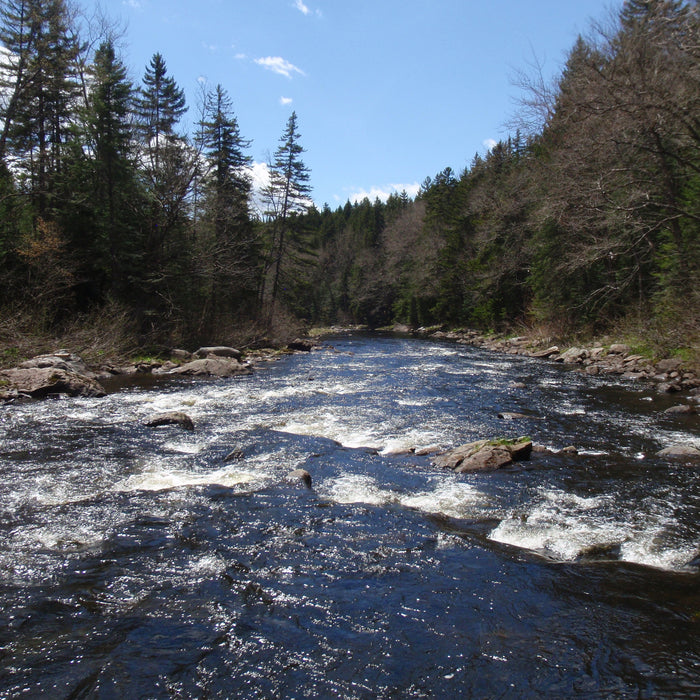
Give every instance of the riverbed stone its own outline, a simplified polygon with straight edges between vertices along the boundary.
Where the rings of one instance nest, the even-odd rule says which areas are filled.
[[[288,344],[288,349],[293,351],[300,352],[310,352],[314,348],[315,344],[314,340],[307,339],[303,339],[297,338]]]
[[[172,411],[174,412],[169,412],[158,414],[146,421],[145,425],[148,427],[157,427],[167,425],[177,425],[188,431],[194,431],[194,424],[191,418],[184,412]]]

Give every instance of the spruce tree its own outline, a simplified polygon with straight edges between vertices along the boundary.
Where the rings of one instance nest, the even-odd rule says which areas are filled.
[[[301,157],[305,150],[300,143],[300,135],[298,131],[296,111],[291,113],[270,167],[270,183],[266,193],[266,197],[269,207],[267,214],[271,217],[271,228],[272,232],[269,259],[269,264],[272,268],[272,285],[270,302],[273,307],[279,291],[280,275],[283,261],[287,255],[290,242],[289,238],[292,231],[290,220],[298,214],[306,212],[312,206],[309,197],[311,190],[309,183],[310,174]]]

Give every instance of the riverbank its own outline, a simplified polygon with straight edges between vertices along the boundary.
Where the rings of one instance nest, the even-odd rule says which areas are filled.
[[[298,338],[279,348],[262,348],[245,352],[229,346],[203,346],[192,352],[182,349],[173,349],[163,355],[168,359],[144,358],[122,362],[108,362],[89,367],[81,356],[66,349],[62,349],[30,358],[11,368],[0,370],[0,401],[5,403],[22,399],[39,399],[64,395],[96,397],[104,396],[111,385],[130,377],[157,376],[177,376],[226,378],[251,373],[256,365],[274,360],[284,354],[294,352],[308,352],[317,344],[315,340]]]
[[[629,381],[642,380],[655,382],[659,391],[668,393],[689,392],[697,396],[700,385],[700,373],[694,364],[686,362],[680,356],[654,359],[635,352],[628,344],[613,342],[605,344],[598,341],[576,345],[551,344],[551,339],[544,340],[524,335],[502,336],[488,336],[472,330],[445,331],[438,329],[417,329],[414,334],[439,340],[449,340],[462,344],[471,345],[509,354],[526,356],[576,366],[586,373],[592,375],[613,375]]]

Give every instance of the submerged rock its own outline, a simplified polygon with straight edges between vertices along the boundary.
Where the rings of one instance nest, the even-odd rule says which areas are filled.
[[[530,418],[532,417],[525,414],[514,412],[501,412],[496,416],[500,419],[505,420],[517,420]]]
[[[148,427],[157,427],[165,425],[178,425],[186,430],[190,431],[194,431],[194,424],[191,418],[186,414],[182,412],[167,412],[169,413],[158,414],[154,416],[144,424]]]

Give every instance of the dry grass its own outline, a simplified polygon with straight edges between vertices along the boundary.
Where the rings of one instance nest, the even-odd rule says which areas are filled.
[[[37,322],[34,316],[26,309],[0,309],[0,367],[11,367],[28,358],[62,349],[67,349],[78,354],[90,365],[96,366],[109,362],[117,363],[136,354],[138,347],[134,321],[127,310],[113,303],[96,312],[76,317],[61,327],[47,329]]]

